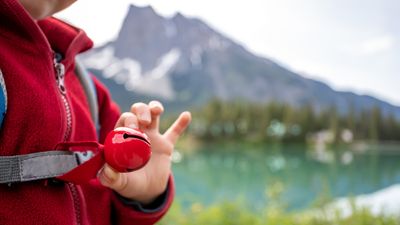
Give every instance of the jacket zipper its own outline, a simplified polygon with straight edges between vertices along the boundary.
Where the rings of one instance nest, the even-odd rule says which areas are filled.
[[[72,129],[72,117],[71,108],[66,95],[65,80],[64,81],[65,75],[65,67],[61,62],[61,57],[56,53],[54,56],[54,66],[56,73],[56,81],[60,95],[64,105],[66,113],[67,121],[67,127],[64,134],[63,139],[64,142],[69,140],[70,138],[71,133]],[[77,188],[74,184],[68,182],[68,186],[70,190],[73,200],[74,209],[76,217],[76,221],[77,225],[81,225],[81,218],[80,199]]]
[[[74,184],[70,183],[68,183],[68,186],[72,195],[73,200],[74,204],[74,210],[76,217],[76,223],[77,225],[81,225],[81,211],[79,199],[79,196],[77,188]]]
[[[69,140],[71,134],[72,128],[72,119],[71,108],[66,96],[66,91],[64,77],[65,79],[65,66],[59,61],[61,61],[56,55],[54,58],[54,65],[56,72],[56,80],[58,88],[62,100],[66,111],[67,122],[67,126],[63,139],[64,142]]]

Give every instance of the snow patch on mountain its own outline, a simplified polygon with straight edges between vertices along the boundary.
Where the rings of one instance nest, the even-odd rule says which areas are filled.
[[[155,68],[147,72],[143,73],[142,72],[141,64],[139,62],[129,58],[120,59],[114,56],[114,47],[108,46],[96,52],[92,52],[89,56],[84,58],[83,63],[89,68],[103,71],[103,77],[110,79],[114,79],[116,83],[123,84],[128,91],[134,91],[143,94],[161,97],[170,100],[174,99],[174,92],[170,78],[167,74],[172,70],[179,60],[181,56],[181,51],[176,48],[172,49],[161,57],[160,58]]]
[[[158,65],[153,70],[149,72],[149,76],[153,79],[158,79],[168,74],[168,73],[179,60],[181,53],[178,49],[175,48],[171,50],[163,56],[161,58],[159,61]]]
[[[114,48],[109,46],[98,51],[90,52],[88,56],[83,58],[83,62],[86,67],[94,69],[101,70],[107,67],[114,59]]]

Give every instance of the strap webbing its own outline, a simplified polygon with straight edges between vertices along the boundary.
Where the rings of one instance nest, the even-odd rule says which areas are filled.
[[[88,102],[92,119],[92,120],[96,127],[96,129],[99,133],[99,117],[98,119],[99,111],[98,106],[96,89],[93,81],[92,78],[84,66],[77,57],[75,63],[75,69],[76,73],[85,92]]]
[[[0,157],[0,183],[9,183],[29,181],[42,179],[53,178],[64,174],[72,169],[76,167],[80,164],[79,159],[75,153],[67,151],[48,151],[46,152],[42,152],[23,155],[9,156],[4,156]]]

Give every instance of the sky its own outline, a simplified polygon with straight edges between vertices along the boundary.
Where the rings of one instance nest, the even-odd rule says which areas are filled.
[[[255,54],[272,59],[284,66],[309,78],[320,80],[326,83],[336,90],[345,91],[352,91],[358,94],[367,94],[400,106],[400,21],[400,1],[396,0],[240,0],[233,1],[225,0],[204,0],[200,1],[188,0],[118,0],[114,1],[106,0],[79,0],[73,5],[56,16],[67,20],[85,30],[98,46],[116,37],[127,12],[129,4],[134,4],[138,6],[152,6],[161,16],[170,17],[179,12],[186,16],[199,18],[218,31],[242,45]]]

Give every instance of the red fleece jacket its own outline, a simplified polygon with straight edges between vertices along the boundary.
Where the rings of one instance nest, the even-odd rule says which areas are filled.
[[[65,141],[93,141],[97,139],[96,131],[91,119],[88,104],[82,87],[74,71],[74,59],[77,54],[92,47],[92,42],[83,31],[53,18],[35,22],[19,3],[15,0],[0,0],[0,69],[4,77],[7,89],[8,99],[8,108],[3,125],[0,131],[0,155],[5,156],[31,153],[51,150],[59,143]],[[45,185],[43,181],[26,182],[10,185],[0,185],[0,224],[63,224],[67,225],[76,224],[86,225],[91,224],[101,225],[112,224],[153,224],[166,212],[172,201],[174,189],[172,180],[169,181],[168,194],[162,208],[154,212],[143,212],[125,204],[109,189],[102,186],[98,180],[93,180],[89,183],[84,185],[77,185],[61,183]],[[104,86],[95,80],[99,107],[101,131],[100,136],[100,143],[104,140],[106,134],[112,129],[119,116],[119,109],[110,99],[109,94]],[[56,74],[53,62],[55,52],[62,54],[63,58],[62,62],[66,69],[65,83],[66,91],[66,102],[63,98],[56,81]]]

